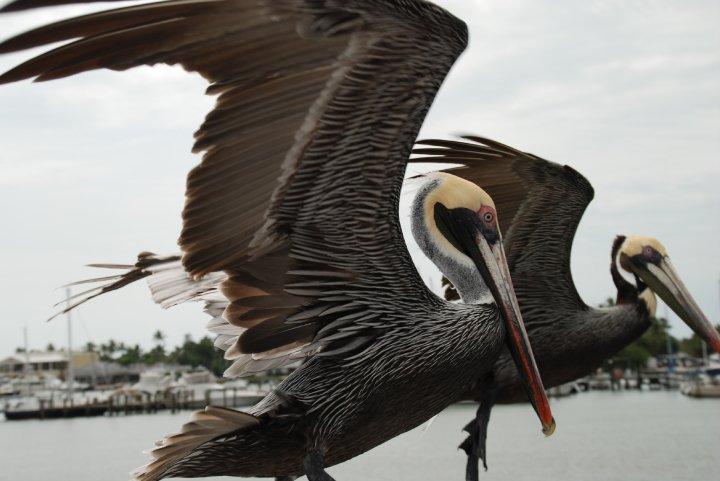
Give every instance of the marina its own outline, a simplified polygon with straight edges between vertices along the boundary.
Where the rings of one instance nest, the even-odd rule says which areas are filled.
[[[688,398],[677,391],[590,391],[551,401],[560,428],[552,438],[544,439],[529,416],[529,405],[500,405],[494,410],[489,435],[489,471],[480,475],[487,481],[541,481],[562,480],[585,481],[694,481],[715,479],[716,465],[708,460],[716,459],[720,442],[720,406],[716,400]],[[57,466],[62,465],[62,478],[77,481],[127,481],[129,471],[147,460],[139,451],[154,444],[158,433],[171,432],[188,419],[189,412],[162,411],[158,414],[17,422],[0,422],[0,480],[44,481],[57,475]],[[429,426],[420,427],[346,463],[329,469],[333,476],[344,481],[395,481],[401,479],[420,481],[461,480],[464,474],[463,455],[457,448],[463,437],[459,427],[474,417],[475,405],[461,404],[447,409]],[[228,478],[209,478],[214,481]]]
[[[221,382],[211,373],[203,368],[175,374],[160,370],[151,370],[141,373],[137,382],[105,390],[94,390],[87,386],[85,390],[69,394],[58,379],[43,385],[34,379],[25,380],[21,378],[2,384],[7,394],[0,398],[0,410],[8,421],[35,419],[47,419],[157,413],[163,411],[200,410],[209,405],[230,408],[241,408],[256,405],[272,388],[277,382],[249,383],[243,379]],[[548,398],[561,398],[594,391],[632,391],[639,392],[664,391],[677,392],[692,398],[720,398],[720,362],[710,358],[709,365],[679,374],[661,373],[656,370],[638,374],[627,372],[627,378],[602,372],[565,384],[547,389]],[[20,395],[18,389],[9,386],[35,386],[33,394]]]
[[[101,361],[97,352],[72,349],[73,322],[69,313],[66,317],[67,329],[67,347],[59,351],[33,351],[28,348],[27,331],[24,332],[24,349],[0,361],[0,409],[6,421],[148,414],[166,411],[201,410],[208,406],[228,408],[241,408],[255,405],[293,370],[292,366],[277,369],[262,382],[250,382],[243,378],[231,379],[219,378],[207,368],[167,364],[122,366],[114,362]],[[720,398],[720,354],[709,354],[704,344],[701,359],[682,352],[673,352],[668,343],[667,352],[650,358],[637,370],[606,367],[574,381],[549,388],[546,393],[549,398],[562,398],[591,391],[676,391],[691,398]]]
[[[72,347],[73,322],[69,312],[66,317],[67,329],[67,347],[63,350],[32,351],[28,347],[28,332],[24,329],[24,349],[0,361],[0,409],[7,421],[85,417],[145,413],[155,413],[160,411],[199,410],[210,405],[231,408],[250,406],[260,401],[278,381],[274,380],[261,383],[251,383],[243,379],[221,380],[206,368],[167,364],[125,366],[101,360],[96,351],[74,351]]]
[[[213,374],[205,370],[196,370],[181,374],[176,382],[172,374],[158,371],[148,371],[140,375],[140,380],[136,383],[111,389],[68,392],[64,390],[41,389],[24,395],[5,395],[0,404],[6,420],[46,419],[146,413],[153,413],[166,410],[174,412],[180,410],[198,410],[210,405],[232,408],[250,406],[260,401],[267,393],[272,383],[252,384],[242,380],[219,383]]]

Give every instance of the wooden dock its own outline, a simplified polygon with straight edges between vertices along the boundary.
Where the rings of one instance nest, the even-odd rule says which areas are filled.
[[[126,390],[113,393],[103,400],[93,399],[83,403],[74,403],[69,400],[38,400],[38,406],[29,407],[6,405],[4,411],[6,420],[41,419],[49,419],[111,415],[111,416],[153,413],[167,410],[174,412],[181,410],[199,410],[209,405],[231,408],[250,406],[255,404],[263,398],[265,394],[261,392],[249,392],[245,389],[229,387],[231,388],[215,388],[206,390],[203,395],[196,395],[196,391],[188,390],[176,390],[160,391],[153,393]]]
[[[75,404],[71,401],[67,401],[60,403],[54,402],[52,399],[48,401],[44,400],[39,400],[39,408],[35,409],[11,409],[5,408],[4,415],[7,420],[49,419],[99,416],[104,415],[108,410],[108,404],[103,402]]]

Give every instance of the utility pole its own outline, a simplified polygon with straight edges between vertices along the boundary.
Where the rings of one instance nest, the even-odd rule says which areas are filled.
[[[28,337],[28,329],[26,325],[25,327],[23,327],[24,348],[25,354],[25,363],[23,369],[25,375],[27,375],[29,370],[29,364],[30,360],[29,358]]]
[[[68,366],[66,383],[67,383],[68,398],[71,403],[73,398],[74,371],[72,345],[72,322],[71,311],[66,312],[68,338],[67,345]],[[71,290],[68,286],[66,289],[67,307],[70,308]]]
[[[28,329],[26,325],[23,329],[24,344],[25,356],[25,362],[23,368],[23,375],[25,383],[26,389],[26,396],[30,396],[30,383],[29,379],[30,361],[29,347],[28,338]]]

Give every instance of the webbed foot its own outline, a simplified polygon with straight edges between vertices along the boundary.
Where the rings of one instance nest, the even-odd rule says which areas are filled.
[[[491,388],[485,391],[476,414],[476,418],[469,423],[463,429],[468,433],[468,437],[460,444],[459,448],[465,451],[468,457],[466,468],[466,481],[479,481],[479,462],[482,461],[483,467],[487,472],[487,452],[486,447],[487,433],[491,410],[494,404],[495,396],[495,389]]]

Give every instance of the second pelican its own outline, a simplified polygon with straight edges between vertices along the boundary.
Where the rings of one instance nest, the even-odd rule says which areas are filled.
[[[570,254],[575,233],[584,212],[594,196],[593,188],[584,177],[572,168],[554,163],[486,138],[467,136],[464,141],[431,140],[421,142],[415,153],[423,156],[412,160],[421,162],[461,164],[465,167],[452,169],[453,173],[484,187],[498,203],[498,210],[503,220],[504,242],[511,274],[536,358],[546,387],[551,387],[572,381],[594,372],[603,362],[637,339],[649,328],[656,309],[656,293],[691,328],[715,350],[720,353],[720,336],[693,299],[676,272],[664,246],[656,239],[640,236],[618,236],[612,245],[610,272],[617,291],[616,305],[608,308],[593,308],[585,304],[576,291],[570,270]],[[467,480],[477,480],[479,458],[486,465],[486,433],[492,407],[495,403],[517,402],[526,399],[523,385],[508,352],[497,360],[490,380],[478,384],[466,396],[480,402],[476,419],[465,426],[470,435],[461,446],[468,453]],[[462,301],[472,301],[458,285]],[[634,280],[634,285],[621,274],[621,268]]]

